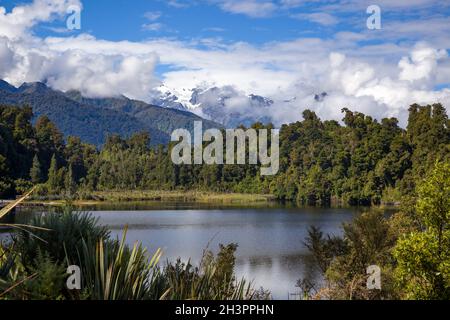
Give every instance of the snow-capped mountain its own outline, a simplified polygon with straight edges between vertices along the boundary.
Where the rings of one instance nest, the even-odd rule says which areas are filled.
[[[159,87],[154,90],[151,94],[151,98],[150,103],[158,106],[180,110],[187,111],[193,111],[196,106],[192,106],[189,102],[192,94],[192,90],[184,89],[180,92],[176,92],[175,90],[169,88],[164,85],[160,85]]]
[[[265,124],[272,123],[276,125],[301,119],[302,107],[314,108],[318,105],[324,104],[330,96],[329,92],[322,91],[315,88],[309,88],[308,93],[298,96],[295,95],[286,97],[282,95],[272,98],[254,94],[249,94],[232,86],[212,86],[202,85],[198,87],[190,89],[172,89],[165,85],[162,85],[152,92],[152,99],[150,103],[163,107],[192,112],[201,117],[221,124],[227,128],[235,128],[241,125],[249,127],[256,122],[261,122]]]
[[[151,103],[159,106],[181,110],[191,111],[202,117],[219,123],[229,128],[233,128],[240,125],[249,126],[258,121],[265,123],[271,122],[268,109],[274,106],[274,101],[262,96],[251,94],[247,94],[231,86],[216,87],[200,87],[191,89],[175,90],[169,88],[164,85],[160,85],[152,94]]]

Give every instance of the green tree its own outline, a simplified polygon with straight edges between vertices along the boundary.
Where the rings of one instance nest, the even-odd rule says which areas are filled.
[[[437,163],[429,176],[418,188],[418,198],[416,207],[417,214],[424,227],[421,231],[410,233],[398,241],[394,251],[394,255],[398,264],[396,273],[399,283],[405,287],[406,298],[419,299],[450,299],[450,179],[450,163]]]
[[[65,174],[64,179],[64,186],[66,191],[70,196],[74,194],[76,191],[76,183],[74,179],[74,177],[72,165],[69,165],[69,168]]]
[[[51,122],[49,118],[45,116],[38,117],[38,119],[35,126],[36,138],[38,142],[39,152],[39,158],[44,172],[46,172],[50,166],[51,158],[54,154],[59,162],[63,160],[64,142],[64,138],[62,133],[58,129],[55,124]]]
[[[35,155],[33,159],[32,166],[30,172],[30,177],[33,184],[38,184],[42,182],[42,178],[43,178],[41,165],[39,159],[37,155]]]
[[[60,184],[60,175],[59,175],[57,162],[56,155],[53,155],[51,159],[50,167],[48,173],[48,178],[47,183],[49,188],[51,192],[56,192],[59,190]]]

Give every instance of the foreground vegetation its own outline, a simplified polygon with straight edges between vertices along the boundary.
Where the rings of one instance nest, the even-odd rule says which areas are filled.
[[[320,229],[313,227],[309,230],[309,236],[306,240],[306,244],[313,254],[326,282],[325,286],[319,287],[307,279],[300,279],[298,284],[307,298],[336,299],[434,299],[450,300],[450,162],[437,164],[425,180],[420,183],[415,197],[404,203],[400,212],[390,217],[386,217],[380,212],[372,211],[357,217],[352,223],[344,224],[344,237],[324,236]],[[381,290],[368,290],[367,285],[368,276],[366,270],[369,265],[378,265],[381,269]]]
[[[114,300],[177,299],[219,300],[267,299],[271,294],[263,290],[254,290],[252,284],[244,279],[237,280],[234,272],[236,244],[220,245],[219,253],[215,255],[206,249],[198,266],[183,261],[167,262],[163,267],[160,261],[162,254],[160,250],[151,255],[138,242],[131,247],[125,243],[126,229],[122,239],[112,239],[109,230],[101,225],[89,214],[74,214],[67,206],[63,212],[46,214],[35,217],[29,224],[33,227],[32,232],[20,229],[9,242],[0,244],[0,299],[28,299],[77,300],[81,299],[96,300]],[[66,285],[67,269],[71,265],[78,265],[81,270],[81,290],[69,290]]]
[[[150,148],[150,136],[146,133],[137,133],[130,137],[109,136],[101,151],[75,137],[68,137],[64,141],[63,136],[53,123],[46,117],[39,118],[33,127],[31,121],[33,116],[30,108],[23,108],[0,106],[0,197],[12,196],[23,193],[33,185],[40,184],[36,193],[42,197],[58,198],[89,199],[98,192],[137,190],[158,190],[183,192],[187,190],[226,193],[271,194],[280,199],[311,205],[328,205],[332,203],[363,205],[398,202],[404,196],[412,196],[416,185],[432,167],[436,160],[448,161],[450,156],[450,127],[445,108],[439,104],[424,106],[414,105],[410,108],[407,129],[400,128],[396,118],[384,119],[380,122],[361,113],[343,109],[343,126],[336,121],[322,121],[311,111],[307,110],[303,113],[304,121],[282,126],[280,133],[280,173],[273,177],[261,177],[258,165],[173,165],[170,158],[171,145]],[[257,123],[254,128],[274,128]]]

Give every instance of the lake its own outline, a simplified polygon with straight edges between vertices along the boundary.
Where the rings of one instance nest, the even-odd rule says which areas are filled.
[[[123,204],[119,206],[108,205],[82,208],[93,213],[103,225],[107,225],[112,231],[113,236],[121,237],[124,227],[128,225],[127,243],[132,244],[136,241],[140,241],[153,253],[158,247],[164,250],[163,263],[165,259],[174,260],[179,257],[184,260],[191,258],[193,262],[198,263],[206,246],[216,252],[219,244],[237,243],[239,245],[236,256],[236,271],[238,276],[253,280],[256,288],[263,287],[270,290],[274,299],[288,299],[290,294],[300,291],[295,285],[298,279],[305,278],[321,281],[320,274],[317,270],[312,257],[303,243],[309,226],[314,225],[319,227],[326,233],[340,236],[342,223],[351,221],[354,216],[363,210],[356,208],[303,208],[279,205],[250,208],[204,206],[197,204],[157,203],[159,204]],[[25,222],[37,211],[20,210],[15,217],[17,222]],[[36,210],[42,212],[42,208]]]

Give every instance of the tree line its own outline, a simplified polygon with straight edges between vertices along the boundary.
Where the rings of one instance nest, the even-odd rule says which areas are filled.
[[[275,176],[260,176],[259,165],[173,165],[170,155],[172,144],[150,147],[150,135],[145,132],[138,132],[129,137],[109,136],[101,149],[70,136],[65,138],[55,125],[45,116],[41,116],[33,123],[32,108],[26,107],[0,106],[0,197],[10,197],[23,192],[32,185],[39,184],[38,193],[43,195],[64,196],[83,198],[96,191],[125,190],[203,190],[220,192],[269,193],[276,195],[277,199],[311,205],[328,205],[334,203],[357,205],[367,205],[399,201],[403,196],[413,194],[416,185],[433,166],[436,161],[450,161],[450,123],[444,107],[440,104],[422,106],[415,104],[410,107],[407,128],[400,128],[397,118],[386,118],[379,121],[362,113],[343,108],[342,124],[337,121],[322,121],[313,111],[304,110],[302,121],[284,125],[280,128],[280,172]],[[259,129],[263,128],[272,129],[273,125],[255,123],[252,128]]]

